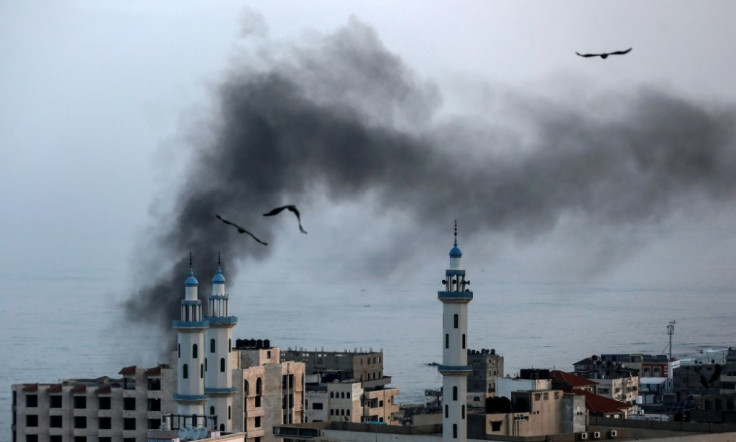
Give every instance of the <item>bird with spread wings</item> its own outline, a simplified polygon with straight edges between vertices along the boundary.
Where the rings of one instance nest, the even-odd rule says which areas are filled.
[[[293,213],[294,213],[298,221],[299,229],[301,233],[306,234],[308,233],[302,227],[300,218],[300,214],[298,210],[295,205],[286,205],[279,207],[275,208],[268,212],[263,214],[263,216],[273,216],[278,214],[285,209],[287,209]]]
[[[254,240],[263,245],[267,245],[269,244],[265,242],[256,237],[255,235],[242,227],[234,223],[223,218],[218,214],[215,216],[224,223],[233,226],[237,229],[238,233],[242,234],[244,233],[250,235]]]
[[[608,56],[613,55],[623,55],[628,53],[634,48],[628,48],[630,49],[624,50],[605,53],[598,53],[596,54],[592,53],[586,54],[582,54],[578,52],[576,52],[577,55],[583,57],[599,57],[605,60]]]

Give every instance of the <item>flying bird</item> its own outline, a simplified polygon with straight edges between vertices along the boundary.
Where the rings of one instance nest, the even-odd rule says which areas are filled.
[[[300,218],[300,214],[298,210],[295,205],[286,205],[284,206],[275,208],[268,212],[263,214],[263,216],[273,216],[278,214],[285,209],[287,209],[295,214],[299,224],[299,230],[304,234],[308,234],[303,228],[301,224]]]
[[[610,55],[622,55],[626,54],[632,50],[632,48],[628,48],[630,49],[620,51],[616,51],[612,52],[596,54],[583,54],[576,52],[577,55],[583,57],[602,57],[600,58],[605,59]]]
[[[256,237],[255,235],[238,225],[227,220],[223,218],[218,214],[216,214],[216,218],[217,218],[226,224],[236,227],[238,231],[238,233],[242,234],[245,233],[251,236],[254,240],[263,245],[267,245],[269,244],[265,242]]]

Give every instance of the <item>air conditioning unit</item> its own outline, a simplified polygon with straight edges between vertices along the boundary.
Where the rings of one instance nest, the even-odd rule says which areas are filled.
[[[593,439],[600,439],[601,435],[600,432],[596,431],[597,432],[593,432],[592,437],[593,435]]]
[[[617,435],[617,430],[610,430],[609,433],[609,437],[612,438],[616,438],[618,434]]]
[[[578,438],[580,440],[587,440],[588,438],[588,433],[582,432],[584,433],[579,433]]]

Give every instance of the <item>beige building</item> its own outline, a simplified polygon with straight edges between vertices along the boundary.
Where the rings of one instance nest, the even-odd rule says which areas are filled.
[[[383,352],[344,351],[343,352],[288,350],[282,354],[285,359],[305,362],[307,375],[304,422],[372,422],[392,424],[398,423],[399,406],[394,399],[399,393],[399,389],[388,386],[392,378],[383,375]]]
[[[510,402],[514,404],[512,412],[483,414],[484,422],[484,434],[490,436],[516,436],[525,437],[576,433],[586,431],[586,411],[585,398],[579,395],[566,393],[561,390],[544,390],[520,391],[512,391]],[[479,438],[481,434],[472,435]]]

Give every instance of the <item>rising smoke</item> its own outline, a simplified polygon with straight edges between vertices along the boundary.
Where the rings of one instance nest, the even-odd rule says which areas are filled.
[[[620,226],[659,221],[693,201],[733,202],[736,158],[732,110],[690,102],[644,86],[627,96],[610,97],[616,108],[593,113],[585,106],[540,104],[520,93],[492,108],[523,117],[517,124],[524,132],[489,124],[480,131],[490,135],[486,140],[462,135],[479,131],[466,120],[442,120],[442,98],[437,88],[412,73],[397,56],[385,49],[371,28],[353,20],[346,27],[331,35],[257,59],[250,58],[230,71],[217,90],[218,110],[207,124],[207,132],[214,134],[208,144],[196,146],[195,158],[178,192],[174,213],[162,218],[148,247],[176,263],[125,302],[130,320],[145,320],[167,329],[178,314],[189,252],[213,262],[218,253],[246,260],[266,258],[270,249],[249,243],[214,219],[216,212],[252,229],[269,242],[273,240],[277,223],[260,215],[276,205],[310,200],[323,193],[336,204],[368,197],[384,212],[400,212],[416,222],[417,232],[447,228],[454,217],[462,220],[463,234],[498,232],[526,238],[552,230],[564,214],[573,214],[590,223]],[[399,243],[390,231],[381,234],[386,245]],[[227,273],[230,282],[237,277],[232,266]]]

